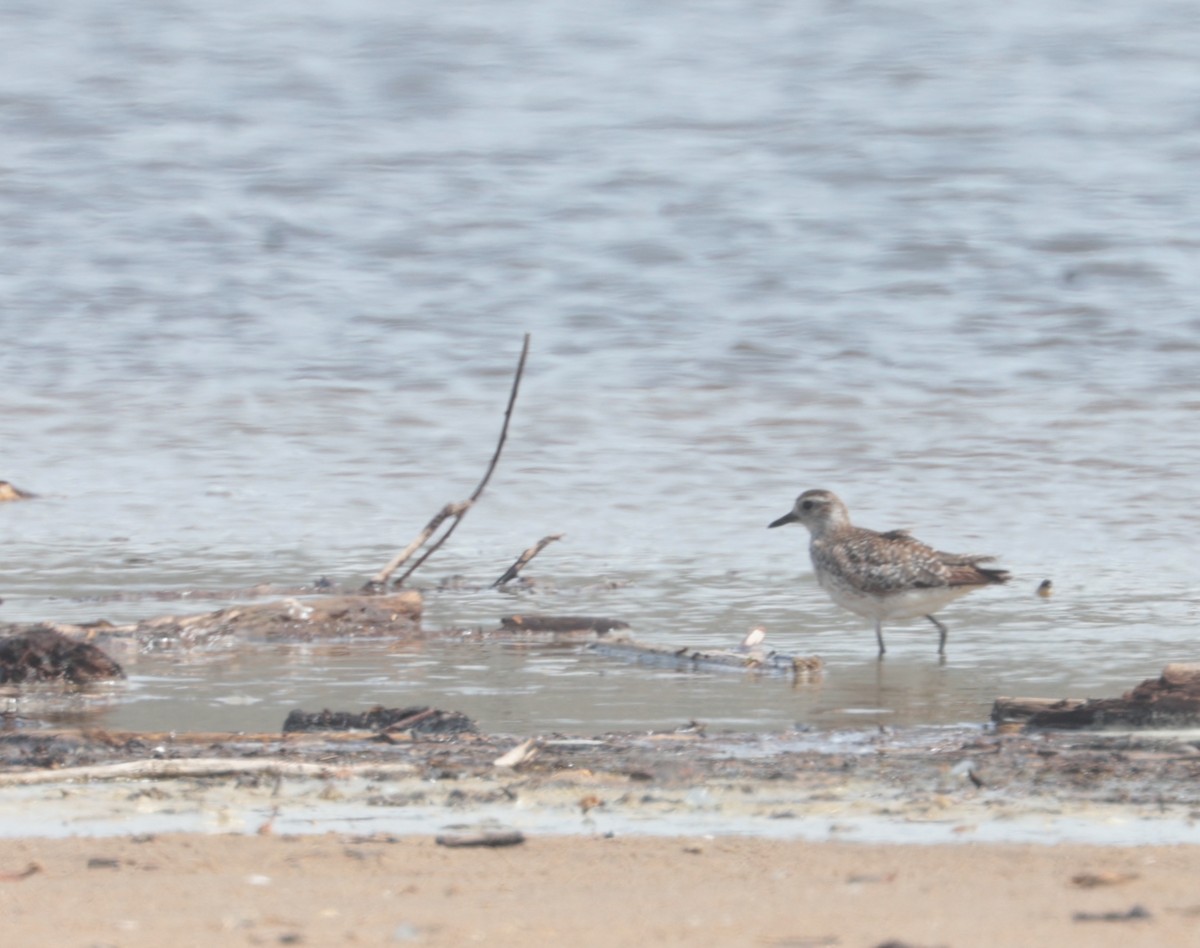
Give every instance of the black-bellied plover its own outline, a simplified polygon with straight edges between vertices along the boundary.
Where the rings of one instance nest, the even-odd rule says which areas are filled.
[[[932,614],[950,602],[980,587],[1008,582],[1008,571],[978,565],[995,559],[989,556],[951,554],[935,550],[913,538],[906,529],[881,533],[853,526],[844,503],[831,491],[817,489],[805,491],[796,500],[792,511],[769,524],[772,528],[795,522],[804,524],[811,532],[810,553],[817,581],[838,606],[874,621],[880,657],[886,652],[881,628],[884,620],[926,617],[940,632],[938,654],[944,656],[947,628]]]

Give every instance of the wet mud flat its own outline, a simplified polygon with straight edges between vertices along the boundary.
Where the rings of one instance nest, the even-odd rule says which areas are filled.
[[[260,734],[166,734],[65,731],[0,733],[0,834],[129,833],[141,829],[255,832],[270,824],[280,831],[312,832],[353,827],[390,832],[428,832],[456,823],[504,824],[535,833],[685,834],[698,832],[915,842],[968,839],[1053,841],[1065,839],[1132,844],[1160,840],[1200,842],[1200,734],[1006,733],[973,728],[905,733],[866,732],[836,740],[818,734],[709,735],[692,725],[671,733],[524,737],[481,734],[462,729],[458,717],[421,717],[421,709],[409,709],[408,719],[451,721],[448,733],[422,733],[418,730]]]

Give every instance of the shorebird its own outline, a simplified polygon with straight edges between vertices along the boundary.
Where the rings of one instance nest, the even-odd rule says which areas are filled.
[[[772,528],[795,522],[804,524],[811,533],[810,554],[818,583],[838,605],[860,616],[874,620],[880,658],[886,653],[882,631],[883,621],[924,616],[940,630],[938,654],[944,656],[947,628],[932,614],[953,600],[983,586],[1008,582],[1008,571],[978,565],[995,559],[989,556],[952,554],[938,551],[914,539],[906,529],[881,533],[852,525],[846,506],[831,491],[816,489],[802,492],[790,512],[767,525]]]

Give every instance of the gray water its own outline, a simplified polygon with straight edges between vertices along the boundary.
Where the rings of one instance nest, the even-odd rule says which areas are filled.
[[[485,587],[540,536],[565,533],[531,565],[535,595],[459,590],[428,594],[426,627],[475,629],[513,611],[595,613],[625,619],[645,641],[727,645],[762,623],[774,648],[824,657],[828,670],[818,685],[628,666],[561,648],[516,649],[460,642],[269,647],[189,656],[125,656],[129,685],[67,700],[66,719],[141,729],[275,729],[289,709],[428,703],[468,712],[490,731],[592,731],[672,727],[694,718],[732,731],[982,723],[995,696],[1116,694],[1173,660],[1195,658],[1200,371],[1200,19],[1191,3],[725,2],[590,5],[503,0],[480,4],[195,2],[66,3],[0,7],[0,476],[43,496],[0,508],[0,620],[126,620],[190,607],[107,595],[329,580],[357,587],[444,505],[469,495],[491,455],[524,331],[534,340],[507,447],[484,499],[414,582]],[[766,531],[802,488],[834,488],[865,527],[906,527],[942,549],[997,553],[1016,581],[947,607],[950,660],[938,666],[933,628],[921,621],[893,628],[882,665],[866,624],[828,603],[810,576],[803,529]],[[1032,595],[1048,576],[1057,595]]]

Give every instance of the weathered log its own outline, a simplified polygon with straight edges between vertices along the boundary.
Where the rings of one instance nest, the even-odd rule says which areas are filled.
[[[122,668],[104,652],[94,645],[72,639],[46,626],[36,626],[18,634],[0,639],[0,682],[13,683],[64,681],[79,684],[125,678]]]
[[[478,728],[470,718],[458,712],[448,712],[428,707],[413,707],[401,709],[390,709],[377,706],[365,712],[335,712],[328,709],[313,713],[296,710],[289,713],[283,725],[283,733],[323,731],[367,730],[377,732],[398,733],[406,731],[415,734],[456,734],[477,732]]]
[[[1166,666],[1159,678],[1145,680],[1119,698],[1075,699],[996,698],[991,717],[997,723],[1020,721],[1031,727],[1075,729],[1086,728],[1183,728],[1200,726],[1200,663],[1173,663]]]
[[[711,649],[643,644],[627,637],[616,640],[592,642],[587,646],[588,650],[604,656],[657,665],[662,665],[689,670],[748,670],[789,675],[794,678],[819,675],[823,667],[823,661],[818,657],[802,657],[784,654],[771,650]]]

